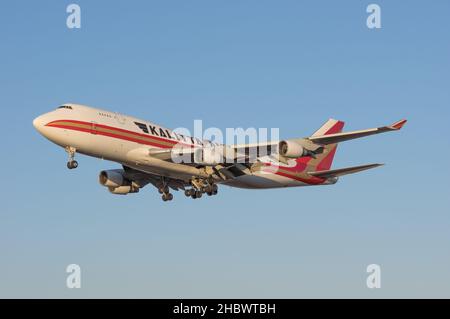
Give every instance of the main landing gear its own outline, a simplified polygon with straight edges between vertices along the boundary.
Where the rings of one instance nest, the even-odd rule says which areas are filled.
[[[162,193],[162,199],[164,202],[167,201],[171,201],[173,198],[173,194],[170,193],[170,189],[169,188],[166,184],[166,182],[167,181],[163,180],[163,184],[158,190],[161,195]]]
[[[173,198],[173,194],[169,193],[163,193],[162,198],[163,201],[171,201]]]
[[[69,159],[67,163],[67,168],[70,169],[74,169],[78,167],[78,162],[75,160],[74,159],[76,152],[76,148],[69,146],[68,145],[65,149],[69,156]]]
[[[209,196],[216,195],[218,192],[218,187],[214,182],[213,178],[204,179],[194,178],[191,181],[192,188],[188,189],[185,190],[185,196],[190,197],[194,199],[201,198],[204,193],[205,193]]]

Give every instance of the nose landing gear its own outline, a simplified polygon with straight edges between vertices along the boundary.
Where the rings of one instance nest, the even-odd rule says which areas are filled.
[[[76,152],[76,148],[69,146],[68,145],[65,149],[69,156],[69,159],[67,163],[67,168],[70,169],[74,169],[78,167],[78,162],[75,160],[74,159]]]
[[[69,161],[67,164],[68,169],[74,169],[78,167],[78,162],[74,160],[73,161]]]

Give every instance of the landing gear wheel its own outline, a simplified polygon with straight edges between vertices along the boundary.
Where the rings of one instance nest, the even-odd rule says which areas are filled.
[[[67,167],[70,169],[74,169],[78,167],[78,164],[74,159],[76,152],[76,148],[70,146],[66,146],[68,147],[65,147],[65,151],[68,153],[69,157],[68,164],[67,162]]]
[[[202,196],[202,192],[200,191],[196,191],[195,194],[196,198],[201,198]]]
[[[169,193],[163,193],[162,198],[163,201],[171,201],[173,198],[173,194]]]
[[[162,186],[158,188],[158,192],[161,194],[166,193],[167,195],[170,191],[170,190],[168,186]]]
[[[78,162],[74,160],[70,161],[67,164],[68,169],[74,169],[78,167]]]
[[[193,189],[186,189],[184,193],[185,193],[185,196],[189,197],[193,197],[191,196],[195,195],[195,190]]]

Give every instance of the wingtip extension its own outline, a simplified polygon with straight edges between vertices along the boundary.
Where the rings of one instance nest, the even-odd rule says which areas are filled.
[[[402,120],[396,122],[391,125],[392,128],[396,130],[400,130],[406,123],[407,121],[406,119],[402,119]]]

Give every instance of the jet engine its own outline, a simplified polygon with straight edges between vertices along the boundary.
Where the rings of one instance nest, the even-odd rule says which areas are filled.
[[[120,195],[125,195],[131,193],[135,193],[139,192],[139,188],[131,185],[127,186],[122,186],[114,188],[112,187],[108,187],[108,190],[111,192],[109,193]]]
[[[125,175],[125,171],[120,169],[110,170],[101,171],[99,175],[99,180],[100,184],[108,188],[111,193],[116,194],[124,195],[130,193],[136,193],[139,191],[139,187],[135,186],[132,181],[126,179]]]
[[[296,158],[309,155],[309,151],[304,148],[303,146],[296,142],[292,141],[280,141],[278,146],[279,154],[287,158]]]

